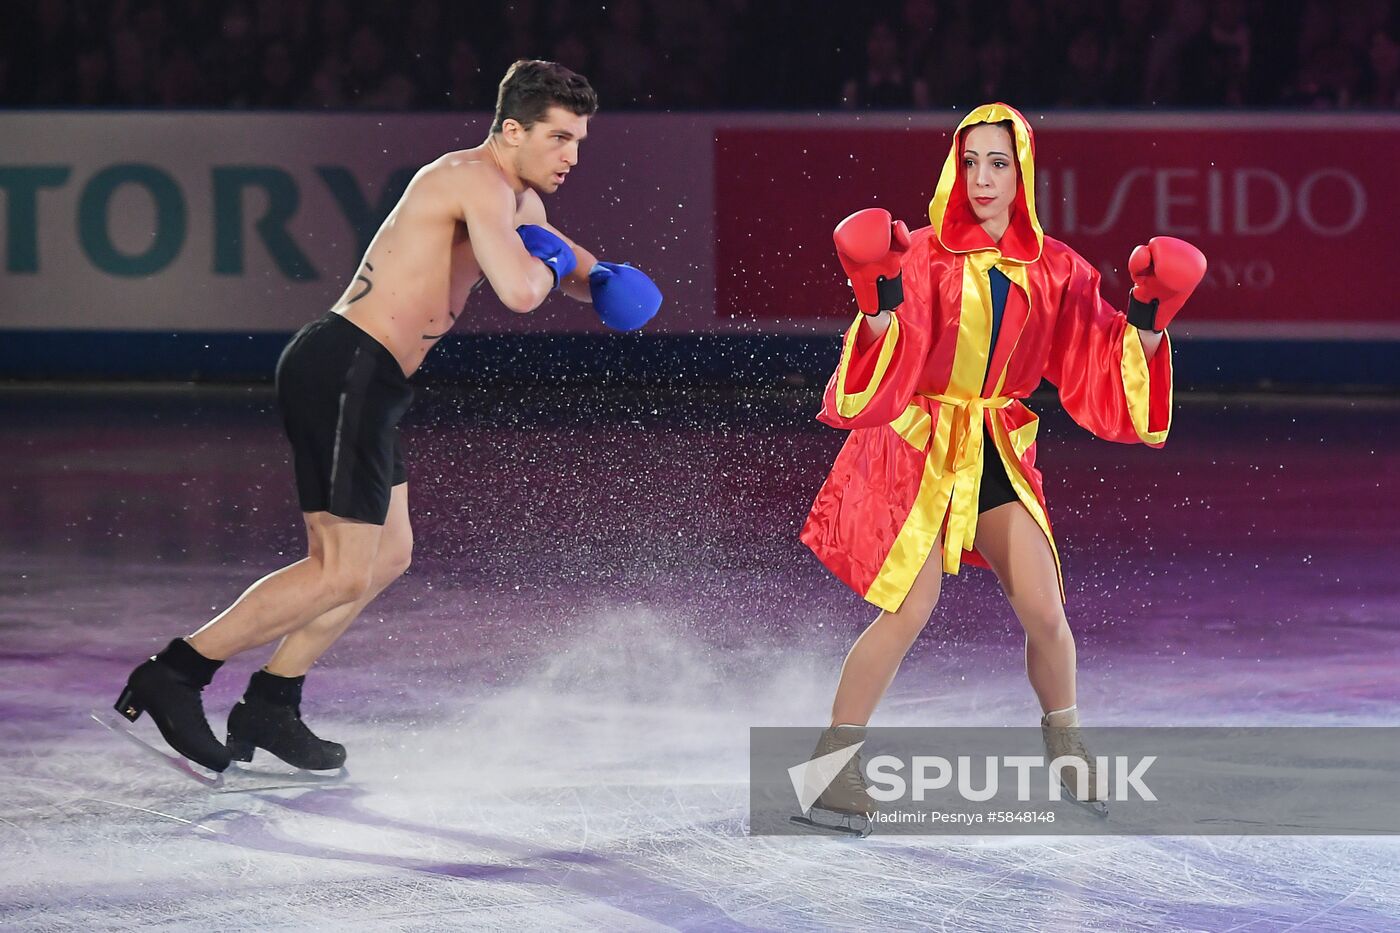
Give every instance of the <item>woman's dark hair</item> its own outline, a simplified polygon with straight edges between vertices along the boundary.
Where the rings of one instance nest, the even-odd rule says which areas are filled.
[[[1015,148],[1017,140],[1016,130],[1014,121],[1010,119],[1006,119],[993,124],[994,125],[1003,128],[1011,139],[1013,148],[1011,155],[1015,155]]]
[[[1010,155],[1015,156],[1015,148],[1017,140],[1015,125],[1013,120],[1009,119],[999,121],[979,123],[970,125],[964,128],[962,139],[960,143],[960,147],[965,147],[966,143],[966,135],[978,126],[987,125],[1002,128],[1008,133],[1012,143],[1013,151]]]
[[[505,119],[514,119],[528,130],[553,106],[561,107],[581,116],[590,116],[598,110],[597,95],[586,78],[557,63],[539,60],[519,60],[510,66],[499,86],[495,115],[491,132],[500,133]]]

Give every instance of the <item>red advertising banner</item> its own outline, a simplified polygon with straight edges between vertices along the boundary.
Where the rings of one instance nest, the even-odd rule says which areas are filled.
[[[1102,118],[1093,126],[1037,130],[1037,208],[1044,230],[1077,250],[1101,270],[1109,301],[1129,287],[1124,267],[1132,247],[1156,234],[1179,236],[1199,245],[1211,262],[1207,277],[1183,320],[1244,332],[1256,321],[1277,333],[1292,324],[1320,333],[1400,323],[1400,306],[1384,282],[1400,251],[1400,177],[1400,133],[1393,128],[1325,127],[1104,127]],[[865,206],[883,206],[914,228],[928,225],[927,204],[946,155],[956,118],[950,115],[948,130],[908,129],[719,128],[715,137],[716,308],[719,316],[759,319],[849,316],[854,305],[832,250],[831,230],[842,217]]]

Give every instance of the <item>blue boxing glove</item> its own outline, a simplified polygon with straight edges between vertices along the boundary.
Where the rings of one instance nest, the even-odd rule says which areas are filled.
[[[598,261],[589,272],[590,293],[595,310],[603,324],[612,329],[626,331],[635,330],[646,324],[658,311],[663,298],[658,288],[646,274],[629,265]]]
[[[552,231],[537,225],[522,225],[516,229],[527,251],[533,256],[543,261],[554,275],[556,289],[562,279],[574,271],[577,265],[577,260],[571,246]]]

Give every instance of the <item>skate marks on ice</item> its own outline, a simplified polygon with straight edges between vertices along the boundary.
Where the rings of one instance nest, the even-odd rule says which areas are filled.
[[[190,925],[445,929],[469,925],[505,929],[577,928],[952,929],[956,930],[1286,927],[1358,931],[1384,928],[1400,906],[1400,847],[1389,841],[1332,839],[980,840],[971,837],[895,839],[877,835],[855,845],[814,837],[747,838],[747,729],[755,721],[799,723],[828,700],[829,685],[812,670],[840,662],[786,644],[716,649],[698,626],[660,614],[611,613],[576,620],[503,683],[482,684],[442,669],[421,683],[432,708],[415,702],[377,706],[383,719],[331,721],[356,756],[354,786],[294,789],[220,799],[181,791],[189,782],[128,755],[111,754],[111,768],[93,773],[90,763],[110,737],[86,726],[51,749],[0,762],[0,782],[16,788],[0,809],[0,917],[62,928],[136,929],[178,917]],[[415,684],[420,673],[406,663],[374,675]],[[359,669],[342,669],[337,680],[360,692]],[[16,734],[30,748],[40,748],[40,735]]]
[[[369,739],[355,742],[357,785],[351,789],[258,796],[256,810],[231,809],[202,818],[221,832],[216,840],[247,852],[292,855],[308,860],[427,876],[436,887],[451,881],[489,881],[491,886],[441,895],[482,905],[517,902],[523,917],[605,918],[608,927],[745,929],[762,917],[745,917],[743,887],[757,867],[747,862],[746,813],[747,731],[755,691],[734,692],[733,684],[768,683],[774,696],[757,696],[763,710],[782,708],[775,697],[789,697],[797,714],[824,685],[815,677],[778,670],[769,648],[720,652],[666,618],[646,613],[608,613],[584,617],[525,666],[530,673],[500,688],[443,687],[436,699],[441,721],[406,723],[391,709]],[[723,880],[685,868],[696,851],[713,852],[732,869]],[[761,664],[769,668],[765,679],[752,676]]]
[[[92,720],[139,748],[142,753],[211,790],[219,789],[223,783],[223,775],[197,767],[181,756],[163,751],[137,734],[115,716],[99,710],[93,710],[88,714]]]
[[[725,696],[716,653],[694,640],[672,634],[662,620],[646,616],[600,627],[583,620],[578,633],[532,664],[533,674],[503,688],[437,686],[434,702],[449,721],[424,721],[417,710],[378,706],[385,721],[341,723],[358,761],[355,786],[259,794],[218,810],[198,809],[202,795],[165,806],[173,781],[148,809],[183,828],[194,822],[204,829],[183,835],[239,853],[232,864],[297,865],[295,876],[351,873],[377,889],[432,887],[422,912],[466,902],[483,911],[518,905],[521,916],[640,930],[675,924],[689,928],[744,929],[749,922],[730,912],[728,901],[741,902],[742,873],[726,882],[726,898],[716,899],[711,879],[684,869],[685,854],[724,838],[734,860],[742,857],[748,697]],[[656,858],[681,860],[658,874],[651,865]],[[152,802],[145,784],[135,802]],[[277,877],[271,889],[284,888],[290,878]],[[398,917],[384,897],[385,917]],[[126,797],[108,793],[118,807]]]
[[[205,816],[205,824],[218,827],[213,839],[246,851],[291,855],[299,858],[381,868],[429,876],[441,881],[490,883],[475,895],[458,893],[473,904],[432,913],[481,910],[505,900],[539,909],[547,904],[575,919],[608,917],[608,925],[630,928],[670,927],[736,930],[756,929],[709,900],[701,879],[665,879],[631,863],[623,846],[621,852],[602,841],[590,848],[587,835],[573,845],[549,846],[506,835],[476,831],[390,815],[371,806],[372,795],[359,786],[261,798],[267,812],[256,814],[230,809]],[[283,831],[273,808],[324,821],[334,821],[359,830],[359,838],[385,841],[377,850],[312,843]],[[462,850],[479,853],[478,858],[462,858]],[[534,895],[520,894],[517,885],[532,890]],[[429,855],[403,854],[406,848]],[[453,852],[457,857],[438,857]]]
[[[550,844],[561,828],[543,807],[516,808],[498,799],[483,799],[473,811],[491,830],[453,829],[465,820],[445,814],[445,798],[392,798],[355,787],[298,791],[241,798],[238,808],[212,812],[175,811],[202,820],[217,836],[175,826],[122,839],[116,879],[87,872],[89,883],[66,893],[85,902],[84,916],[105,929],[140,928],[161,915],[120,909],[126,897],[147,897],[164,881],[181,889],[180,916],[219,927],[258,924],[308,928],[347,924],[356,929],[565,928],[655,929],[668,928],[1039,930],[1288,928],[1367,931],[1387,928],[1386,916],[1399,903],[1400,851],[1342,840],[1069,840],[881,839],[854,844],[804,837],[744,839],[730,826],[707,826],[697,819],[711,794],[677,793],[578,801],[597,830]],[[652,819],[675,811],[696,830],[614,834],[630,807],[644,802]],[[497,830],[533,813],[546,815],[508,835]],[[46,915],[73,919],[78,912],[59,901]],[[578,826],[579,814],[565,812],[563,822]]]
[[[437,794],[399,793],[391,774],[400,764],[371,749],[372,791],[358,785],[294,790],[226,798],[231,805],[213,809],[204,794],[179,794],[184,778],[144,783],[131,780],[136,764],[79,782],[25,781],[29,805],[47,815],[22,864],[15,849],[0,856],[0,918],[47,920],[54,929],[143,929],[174,911],[192,926],[321,928],[333,924],[369,929],[461,929],[468,914],[472,925],[494,928],[750,929],[750,924],[713,902],[706,878],[684,871],[655,873],[644,854],[675,842],[638,829],[655,825],[655,814],[670,813],[685,827],[700,827],[702,815],[666,787],[651,795],[619,788],[609,803],[580,800],[580,788],[550,790],[555,808],[539,795],[514,804],[458,783],[439,786]],[[0,810],[0,840],[8,841],[7,817],[21,816],[8,806]],[[716,830],[736,837],[741,829],[736,821]],[[71,759],[52,771],[71,773]]]
[[[340,784],[348,780],[349,772],[343,767],[334,771],[320,772],[283,768],[261,764],[255,767],[248,763],[234,762],[224,773],[213,772],[193,764],[181,756],[161,749],[138,734],[122,719],[105,711],[93,710],[89,713],[90,718],[107,729],[127,740],[144,754],[196,782],[214,794],[253,793],[263,791]]]

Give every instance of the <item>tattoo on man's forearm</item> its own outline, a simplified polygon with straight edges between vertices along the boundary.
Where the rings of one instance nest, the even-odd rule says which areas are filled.
[[[347,305],[352,304],[359,300],[369,293],[373,287],[372,281],[365,275],[361,273],[356,275],[354,281],[363,283],[364,287],[346,302]],[[370,263],[366,262],[365,267],[368,271],[373,272],[373,267]]]

